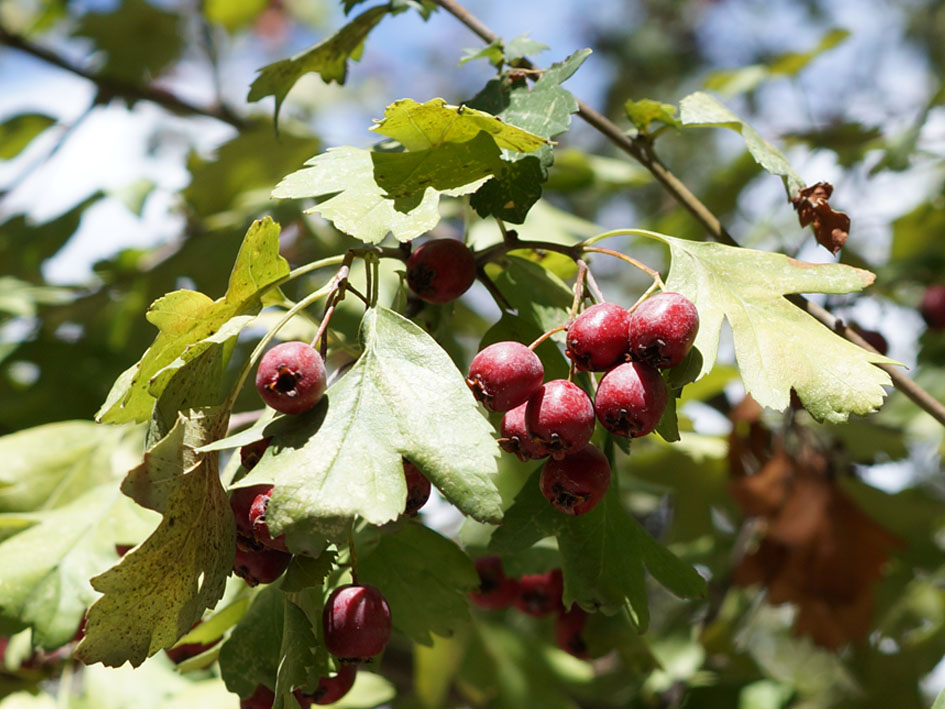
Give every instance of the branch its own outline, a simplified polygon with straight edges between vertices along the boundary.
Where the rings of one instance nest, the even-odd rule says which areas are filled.
[[[108,99],[115,97],[121,97],[129,101],[144,100],[154,103],[178,115],[204,116],[219,120],[239,129],[245,128],[245,121],[224,105],[214,108],[204,108],[187,102],[168,91],[155,86],[139,85],[126,81],[89,72],[71,63],[55,53],[41,47],[18,35],[9,32],[0,25],[0,44],[16,49],[94,83],[98,89],[101,98]]]
[[[739,246],[720,221],[688,188],[685,184],[660,162],[653,152],[651,143],[645,138],[632,138],[606,117],[578,99],[578,115],[619,148],[643,165],[664,188],[698,221],[713,240],[732,246]],[[900,368],[884,365],[878,365],[890,375],[894,386],[943,425],[945,425],[945,405],[938,401],[907,376]],[[820,322],[852,342],[872,352],[877,352],[851,328],[839,325],[838,319],[823,308],[798,295],[789,299]],[[433,0],[441,7],[459,20],[487,43],[495,41],[498,36],[455,0]],[[524,58],[517,63],[524,68],[531,69],[535,66]]]

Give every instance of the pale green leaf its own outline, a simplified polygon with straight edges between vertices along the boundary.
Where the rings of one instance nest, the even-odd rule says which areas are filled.
[[[278,122],[279,111],[288,92],[303,75],[316,71],[327,84],[333,81],[343,85],[346,77],[348,59],[357,53],[369,33],[388,12],[387,5],[380,5],[366,11],[347,24],[334,35],[290,58],[273,63],[262,68],[250,88],[247,101],[257,101],[270,95],[275,97],[275,121]]]
[[[685,126],[713,126],[729,128],[741,134],[750,153],[765,170],[783,178],[789,195],[794,195],[805,187],[805,182],[793,169],[781,151],[766,141],[750,126],[713,97],[703,92],[696,92],[682,99],[680,106],[680,121]]]
[[[386,678],[376,673],[360,669],[356,676],[354,684],[347,694],[338,701],[331,705],[337,709],[369,709],[390,704],[397,694],[395,686]]]
[[[732,328],[736,357],[745,388],[760,405],[782,411],[788,406],[792,387],[808,410],[818,421],[843,422],[851,413],[865,415],[879,408],[885,395],[884,386],[891,386],[890,377],[875,364],[896,364],[893,360],[867,351],[838,336],[783,296],[798,293],[847,293],[859,291],[872,283],[875,276],[867,271],[839,264],[817,265],[801,262],[780,254],[658,236],[670,246],[672,262],[666,288],[684,294],[697,306],[701,322],[695,345],[704,357],[700,377],[710,371],[715,363],[723,318]]]
[[[159,527],[144,543],[124,556],[119,564],[91,580],[94,588],[103,594],[88,612],[87,633],[75,652],[84,662],[118,666],[129,660],[135,667],[156,652],[175,643],[202,615],[204,610],[213,607],[223,594],[226,578],[231,573],[235,549],[234,523],[226,495],[219,478],[217,453],[201,454],[195,449],[221,436],[226,427],[226,411],[193,411],[181,415],[172,430],[146,453],[144,462],[127,475],[121,490],[142,506],[164,515]]]
[[[9,160],[17,156],[22,150],[26,148],[33,139],[48,128],[56,123],[55,119],[47,115],[39,113],[24,113],[15,115],[0,123],[0,160]]]
[[[387,107],[384,118],[372,127],[373,131],[399,141],[408,151],[423,150],[447,143],[465,143],[473,139],[482,131],[489,133],[499,147],[519,152],[532,152],[549,143],[546,139],[514,125],[510,125],[497,116],[465,106],[450,106],[440,97],[421,104],[409,98],[399,100]]]
[[[429,645],[433,644],[433,634],[448,637],[469,618],[467,594],[479,586],[479,578],[472,561],[456,544],[423,525],[409,522],[394,533],[383,535],[377,545],[366,554],[359,556],[359,579],[379,588],[389,603],[394,626],[417,643]]]
[[[625,103],[625,110],[628,117],[638,131],[645,134],[649,132],[651,123],[657,121],[677,129],[681,127],[680,120],[676,117],[677,107],[671,104],[662,103],[649,99],[642,99],[637,101],[629,100]]]
[[[496,522],[501,518],[501,500],[493,482],[498,451],[491,426],[479,411],[462,375],[441,347],[415,324],[390,310],[379,308],[366,311],[359,330],[364,351],[354,366],[329,391],[316,408],[287,422],[249,476],[240,481],[240,486],[268,482],[276,485],[266,517],[274,534],[288,529],[290,547],[295,533],[339,531],[355,515],[373,524],[383,524],[397,518],[404,509],[406,493],[401,457],[409,458],[451,503],[477,520]]]
[[[257,314],[261,308],[261,295],[289,271],[288,263],[279,254],[279,227],[270,217],[254,222],[247,232],[232,270],[226,296],[214,301],[200,292],[186,290],[174,291],[155,301],[147,312],[147,319],[161,331],[139,361],[119,377],[97,415],[98,421],[113,423],[144,420],[151,414],[156,395],[151,390],[152,381],[159,372],[180,358],[183,364],[205,351],[206,346],[193,347],[202,341],[215,335],[233,318]],[[168,384],[163,378],[158,387],[158,393]],[[234,333],[228,329],[225,334],[229,338]]]

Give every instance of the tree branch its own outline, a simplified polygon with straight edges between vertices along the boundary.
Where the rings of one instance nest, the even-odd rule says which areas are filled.
[[[720,221],[675,175],[660,162],[653,152],[651,143],[645,138],[632,138],[606,117],[578,99],[578,115],[615,145],[643,165],[664,188],[698,221],[713,240],[732,246],[739,246]],[[943,425],[945,425],[945,405],[935,399],[911,379],[899,368],[886,365],[878,365],[890,375],[894,386]],[[839,320],[825,309],[811,302],[802,296],[790,296],[791,301],[803,309],[820,322],[852,342],[872,352],[877,352],[851,328],[839,324]],[[497,35],[455,0],[433,0],[441,7],[460,21],[487,43],[497,40]],[[534,65],[527,59],[521,59],[518,64],[524,68],[533,69]]]
[[[94,83],[98,88],[100,96],[105,99],[120,97],[129,101],[144,100],[154,103],[178,115],[202,116],[216,119],[240,129],[245,127],[245,121],[224,105],[212,108],[205,108],[189,103],[166,90],[153,86],[143,86],[111,77],[95,74],[71,63],[57,54],[39,46],[16,34],[9,32],[0,25],[0,44],[18,50]]]

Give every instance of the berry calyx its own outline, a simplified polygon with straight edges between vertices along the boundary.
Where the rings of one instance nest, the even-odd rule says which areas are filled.
[[[588,648],[583,636],[583,632],[588,615],[585,611],[575,604],[570,610],[559,614],[555,621],[555,636],[558,647],[579,659],[588,659]]]
[[[945,284],[933,284],[927,288],[923,295],[920,307],[920,312],[927,325],[930,329],[937,330],[945,329]]]
[[[518,594],[518,583],[505,575],[501,558],[494,555],[477,558],[475,564],[480,581],[479,590],[470,593],[470,598],[475,605],[486,610],[498,610],[510,606],[515,600]]]
[[[508,411],[524,403],[541,386],[544,375],[544,368],[538,356],[526,346],[521,343],[513,341],[503,341],[487,346],[474,357],[470,365],[466,381],[478,401],[482,402],[488,410],[500,412]]]
[[[431,493],[431,482],[420,471],[414,464],[404,459],[403,464],[404,475],[407,488],[407,493],[404,514],[408,516],[415,516],[428,500]]]
[[[634,438],[648,434],[657,426],[668,401],[668,390],[658,371],[649,365],[638,362],[630,362],[614,368],[601,379],[595,398],[595,407],[598,419],[607,430],[617,435]]]
[[[253,694],[249,697],[241,700],[240,709],[271,709],[275,699],[274,691],[264,685],[258,684]]]
[[[499,445],[507,452],[514,454],[523,462],[528,460],[544,458],[548,453],[540,444],[534,442],[528,433],[525,421],[526,402],[505,413],[500,426],[500,434]]]
[[[230,493],[229,503],[236,523],[237,547],[246,550],[260,550],[262,546],[254,533],[253,523],[250,518],[250,511],[257,496],[263,493],[272,487],[264,484],[235,489]]]
[[[243,446],[240,449],[240,455],[241,463],[247,471],[252,470],[259,461],[265,451],[271,443],[272,437],[270,436]]]
[[[379,590],[373,586],[349,584],[336,588],[328,598],[323,613],[323,635],[325,645],[329,652],[344,662],[352,663],[365,661],[383,651],[391,635],[392,627],[390,610],[386,600]]]
[[[587,445],[582,449],[558,460],[552,459],[544,464],[540,478],[540,488],[543,494],[555,508],[569,515],[579,515],[587,513],[602,500],[609,486],[611,475],[610,465],[605,455],[593,445]]]
[[[518,580],[518,594],[515,600],[516,607],[524,613],[537,617],[547,616],[562,609],[563,577],[560,569],[555,569],[542,574],[526,575]]]
[[[454,300],[463,294],[474,282],[476,274],[476,265],[473,253],[464,243],[453,239],[443,238],[428,241],[412,253],[407,262],[406,273],[407,283],[411,291],[424,301],[434,304],[443,304]]]
[[[629,348],[627,338],[630,316],[626,309],[613,303],[599,303],[584,310],[568,328],[566,337],[567,347],[565,354],[574,361],[576,367],[583,371],[604,371],[624,360]]]
[[[284,533],[275,538],[271,536],[266,520],[266,514],[273,490],[273,486],[265,486],[264,490],[255,497],[249,511],[249,520],[252,526],[253,535],[260,543],[266,547],[288,553]]]
[[[352,687],[356,678],[357,670],[357,664],[346,664],[340,666],[338,673],[332,677],[321,677],[314,692],[306,694],[297,689],[293,693],[302,708],[314,705],[326,705],[335,703],[348,693]]]
[[[528,399],[525,416],[527,430],[533,441],[554,458],[561,458],[570,453],[581,449],[589,442],[594,430],[595,420],[594,407],[586,393],[578,386],[566,380],[560,379],[547,382]]]
[[[631,356],[637,360],[658,368],[669,368],[678,365],[690,350],[698,332],[699,324],[698,312],[694,304],[683,295],[671,292],[661,292],[649,298],[639,305],[631,315],[628,330]]]
[[[294,341],[280,344],[266,352],[259,363],[255,381],[257,390],[265,403],[277,411],[288,414],[300,414],[314,407],[323,396],[326,386],[327,376],[324,361],[318,351],[305,342]]]
[[[249,586],[253,587],[259,584],[269,584],[276,580],[287,568],[291,560],[291,554],[264,547],[260,550],[242,549],[237,546],[233,569],[235,574],[244,579]]]

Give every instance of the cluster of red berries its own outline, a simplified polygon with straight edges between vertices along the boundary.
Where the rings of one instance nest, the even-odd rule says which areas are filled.
[[[698,331],[699,315],[693,303],[678,293],[663,292],[646,300],[631,313],[617,304],[601,303],[585,309],[567,329],[567,355],[579,371],[603,372],[593,403],[585,391],[571,381],[559,379],[543,383],[544,367],[536,354],[523,344],[511,341],[498,342],[483,349],[472,360],[466,381],[478,400],[491,410],[505,413],[500,427],[502,448],[524,460],[552,457],[542,469],[540,486],[544,495],[558,510],[574,515],[586,513],[600,502],[609,486],[611,472],[608,461],[601,451],[589,444],[597,421],[612,434],[634,438],[651,433],[661,418],[670,394],[658,370],[677,366],[689,352]]]
[[[588,657],[587,646],[582,634],[588,614],[576,604],[568,611],[563,604],[563,577],[560,568],[539,574],[525,575],[518,579],[510,578],[505,575],[501,558],[497,556],[484,556],[475,561],[480,580],[479,589],[469,595],[475,605],[486,610],[499,610],[514,606],[522,612],[535,617],[543,617],[556,614],[555,635],[558,647],[583,660]]]

